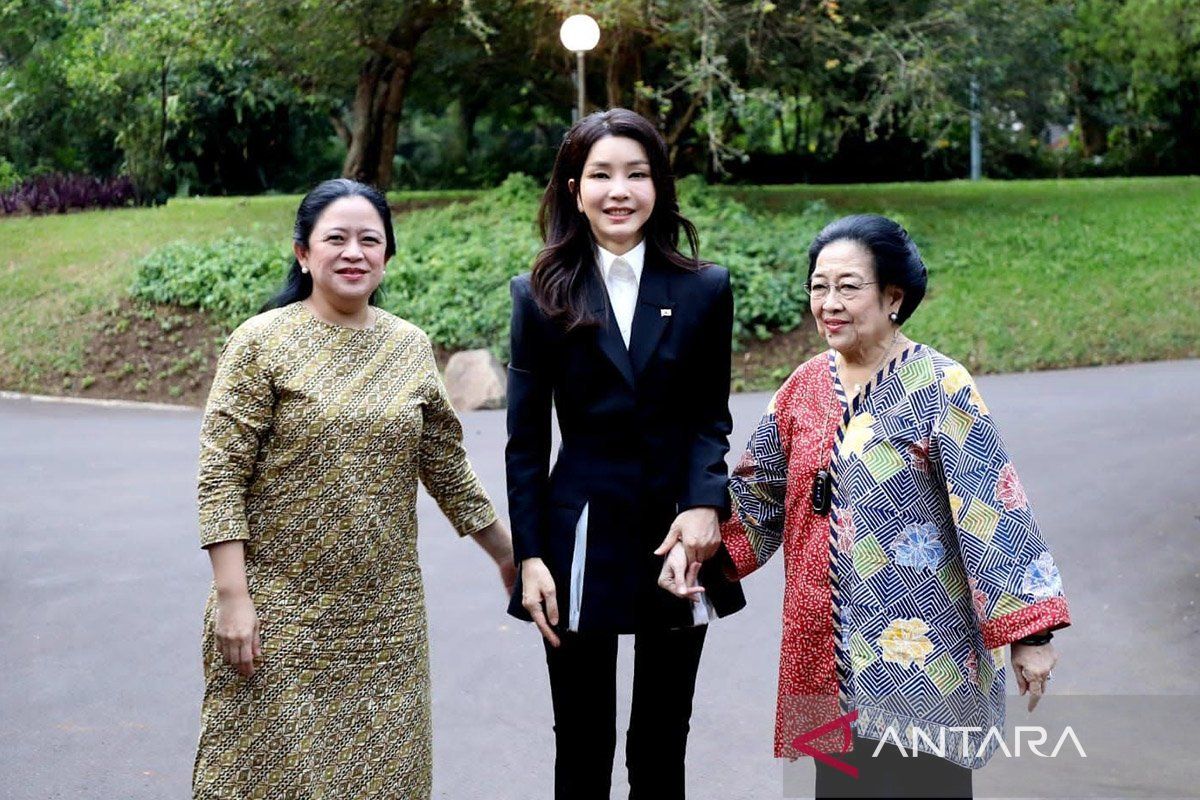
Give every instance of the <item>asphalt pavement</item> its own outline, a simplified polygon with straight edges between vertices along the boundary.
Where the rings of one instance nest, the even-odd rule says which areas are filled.
[[[198,544],[194,499],[199,411],[111,407],[0,399],[0,776],[0,796],[14,800],[188,798],[201,695],[200,624],[211,574]],[[980,388],[996,418],[1063,576],[1075,624],[1055,639],[1062,658],[1043,709],[1086,707],[1105,718],[1084,737],[1093,754],[1083,770],[1053,769],[1025,796],[1193,796],[1195,762],[1172,754],[1197,751],[1197,667],[1200,643],[1200,360],[981,378]],[[431,633],[435,734],[435,797],[459,800],[531,800],[551,797],[553,747],[548,686],[537,631],[504,615],[500,581],[482,550],[457,538],[426,494],[419,503],[421,561],[427,588]],[[785,767],[771,757],[782,588],[781,558],[746,580],[748,608],[711,629],[700,671],[688,758],[689,797],[699,800],[801,796],[811,790],[811,761]],[[504,511],[503,411],[463,414],[468,451],[484,485]],[[976,775],[977,796],[1011,796],[1025,767],[1017,760],[998,759]],[[768,400],[766,393],[734,396],[734,458]],[[619,713],[627,720],[632,642],[622,644]],[[624,797],[622,737],[618,737],[613,796]]]

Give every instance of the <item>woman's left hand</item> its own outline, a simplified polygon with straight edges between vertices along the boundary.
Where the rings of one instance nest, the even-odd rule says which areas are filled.
[[[712,557],[717,551],[721,543],[720,525],[717,509],[709,507],[696,507],[684,511],[678,514],[661,545],[653,552],[657,555],[667,555],[676,542],[681,542],[686,550],[690,561],[704,561]]]
[[[1011,646],[1010,661],[1021,695],[1030,694],[1028,709],[1032,712],[1046,691],[1051,677],[1051,671],[1058,661],[1058,655],[1052,643],[1036,646],[1024,645],[1014,642]]]

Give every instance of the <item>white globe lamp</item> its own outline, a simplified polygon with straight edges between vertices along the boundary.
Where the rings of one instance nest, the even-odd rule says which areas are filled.
[[[582,118],[585,112],[584,63],[585,53],[595,48],[599,41],[600,31],[598,24],[593,18],[585,14],[577,14],[567,18],[560,28],[560,39],[564,47],[576,54],[576,72],[577,94],[576,119]]]

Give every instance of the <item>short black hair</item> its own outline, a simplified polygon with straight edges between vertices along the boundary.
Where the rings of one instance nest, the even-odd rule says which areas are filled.
[[[875,278],[881,289],[891,286],[903,289],[903,300],[897,312],[897,322],[902,324],[910,317],[924,297],[927,283],[927,270],[916,245],[907,232],[899,223],[881,215],[862,214],[843,217],[828,224],[814,239],[809,249],[808,279],[811,280],[818,256],[825,247],[837,241],[847,240],[859,243],[871,253]]]

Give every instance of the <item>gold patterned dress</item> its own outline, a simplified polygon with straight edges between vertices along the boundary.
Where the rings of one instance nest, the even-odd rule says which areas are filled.
[[[247,583],[261,622],[263,659],[252,679],[242,679],[217,651],[213,631],[214,596],[210,596],[205,615],[203,650],[206,683],[193,783],[194,798],[264,799],[429,798],[432,749],[427,627],[417,549],[417,483],[419,478],[461,535],[477,532],[495,520],[495,511],[466,459],[459,422],[450,406],[426,334],[411,324],[376,308],[374,326],[360,331],[320,321],[300,302],[250,318],[231,335],[221,357],[202,425],[199,487],[201,546],[232,540],[245,540]]]

